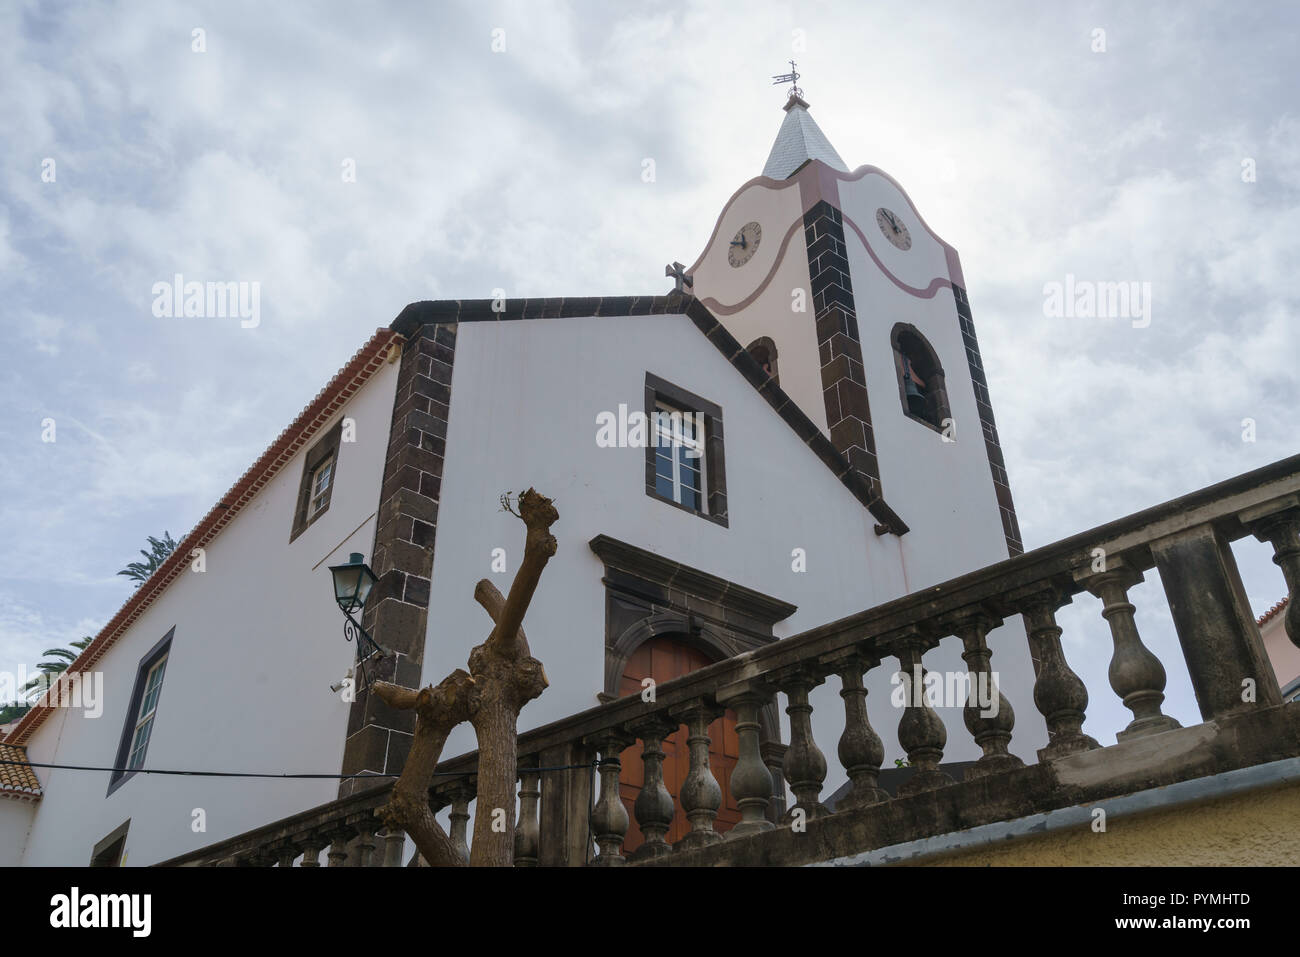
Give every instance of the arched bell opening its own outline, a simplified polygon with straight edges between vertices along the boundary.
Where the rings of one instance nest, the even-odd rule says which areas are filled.
[[[942,366],[933,348],[916,327],[910,324],[900,323],[893,328],[891,339],[903,411],[906,416],[924,424],[937,431],[944,432],[951,417]]]

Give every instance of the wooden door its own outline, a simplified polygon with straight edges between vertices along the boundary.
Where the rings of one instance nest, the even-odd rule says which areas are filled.
[[[621,679],[619,697],[642,693],[642,679],[650,676],[658,685],[713,663],[706,654],[667,637],[656,637],[641,645],[629,659]],[[713,827],[723,833],[740,821],[741,815],[729,788],[730,773],[738,761],[738,743],[735,714],[728,709],[724,716],[713,722],[709,728],[711,769],[722,790],[722,801]],[[674,799],[675,809],[672,825],[665,839],[673,844],[690,831],[679,798],[681,786],[689,771],[688,731],[683,725],[664,742],[664,784]],[[634,803],[643,784],[644,772],[640,741],[621,753],[620,796],[627,810],[630,822],[623,847],[623,854],[630,853],[644,842],[635,818]]]

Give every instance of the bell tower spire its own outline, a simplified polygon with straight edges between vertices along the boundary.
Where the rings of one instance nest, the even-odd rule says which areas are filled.
[[[791,73],[773,76],[774,85],[790,83],[789,97],[784,107],[786,115],[762,172],[765,177],[782,180],[788,178],[811,159],[817,159],[842,172],[848,172],[847,166],[808,112],[809,106],[797,82],[801,75],[797,71],[795,61],[790,60]]]
[[[901,541],[933,563],[925,574],[940,581],[942,568],[955,573],[1024,551],[958,253],[928,226],[898,181],[873,166],[850,170],[809,113],[795,62],[789,71],[772,79],[787,86],[784,118],[763,170],[729,198],[701,255],[687,270],[694,294],[774,381],[767,391],[801,410],[847,464],[855,482],[886,498],[911,530]]]

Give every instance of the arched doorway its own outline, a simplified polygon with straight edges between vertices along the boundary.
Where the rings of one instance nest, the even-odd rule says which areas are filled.
[[[619,697],[642,693],[642,679],[649,677],[659,684],[690,673],[715,662],[707,654],[670,636],[658,636],[645,641],[628,657],[618,688]],[[736,716],[730,709],[710,725],[710,767],[722,790],[722,801],[713,827],[723,833],[741,820],[740,811],[730,791],[729,778],[738,758],[738,740],[735,728]],[[687,833],[690,827],[678,798],[684,780],[690,769],[686,727],[681,727],[664,742],[664,784],[674,799],[675,809],[672,825],[665,839],[673,844]],[[620,796],[629,815],[629,825],[622,851],[627,854],[642,846],[643,839],[635,818],[634,803],[643,783],[643,766],[640,741],[621,753]]]

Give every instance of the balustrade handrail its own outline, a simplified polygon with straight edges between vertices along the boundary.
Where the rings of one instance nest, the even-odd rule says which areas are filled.
[[[656,701],[650,706],[635,694],[575,714],[518,735],[519,755],[529,755],[604,731],[655,712],[664,712],[708,694],[711,690],[851,648],[880,635],[990,602],[1001,603],[1003,596],[1039,584],[1073,594],[1086,589],[1072,577],[1075,570],[1093,562],[1092,549],[1101,547],[1113,558],[1132,553],[1151,542],[1195,525],[1214,523],[1229,541],[1250,534],[1235,516],[1244,509],[1294,495],[1300,508],[1300,458],[1299,454],[1005,560],[700,669],[656,686]],[[471,774],[477,762],[477,750],[441,762],[439,772]],[[1155,563],[1144,553],[1134,567],[1149,568]]]
[[[1139,573],[1159,563],[1152,547],[1164,548],[1162,541],[1206,525],[1226,542],[1249,535],[1258,516],[1280,509],[1300,510],[1300,458],[1299,454],[1036,549],[703,668],[656,686],[653,703],[632,694],[519,734],[518,747],[521,763],[558,747],[607,738],[610,743],[650,716],[679,715],[692,706],[718,707],[718,699],[734,700],[746,683],[765,690],[802,668],[825,675],[837,669],[834,662],[852,651],[882,657],[898,654],[897,645],[880,647],[877,640],[911,632],[927,639],[950,636],[953,621],[976,610],[996,619],[1021,612],[1037,596],[1049,591],[1059,604],[1090,587],[1086,574],[1100,548],[1107,559]],[[377,807],[392,786],[390,782],[167,862],[172,864],[215,859],[255,847],[258,841],[287,836],[293,829],[319,824],[323,813],[342,818],[355,811]],[[434,793],[443,792],[477,770],[478,751],[471,751],[439,763]],[[1059,632],[1049,614],[1031,632],[1050,644]],[[1092,747],[1097,746],[1067,721],[1053,731],[1063,741],[1072,735]],[[1178,724],[1160,715],[1157,708],[1143,720]],[[1126,649],[1128,657],[1146,651]]]
[[[387,802],[387,797],[393,786],[395,779],[388,780],[343,798],[336,799],[216,843],[200,848],[161,862],[157,866],[178,866],[203,861],[226,859],[255,853],[297,834],[319,829],[325,825],[372,811]]]

